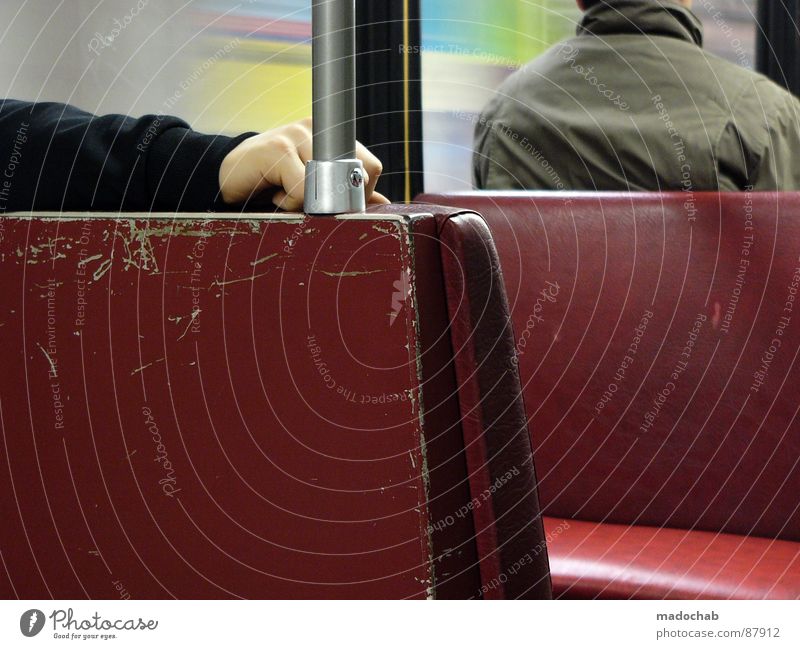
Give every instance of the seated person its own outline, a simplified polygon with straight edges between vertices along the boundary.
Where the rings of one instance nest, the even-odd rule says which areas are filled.
[[[487,106],[476,127],[474,182],[479,189],[540,189],[618,191],[656,190],[675,191],[800,190],[800,101],[763,76],[704,51],[702,24],[690,10],[691,0],[577,0],[585,12],[575,37],[560,43],[513,74]]]
[[[16,211],[75,211],[200,212],[267,205],[290,211],[303,209],[305,164],[312,156],[310,119],[260,134],[247,133],[234,137],[199,134],[178,118],[154,114],[137,119],[120,115],[95,116],[68,105],[53,103],[29,103],[5,98],[0,104],[0,158],[10,161],[0,182],[0,213]],[[387,203],[386,199],[374,190],[381,171],[381,162],[359,143],[356,150],[368,176],[367,199],[373,203]]]

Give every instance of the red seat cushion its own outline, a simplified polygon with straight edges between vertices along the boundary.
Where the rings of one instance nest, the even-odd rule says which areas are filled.
[[[800,543],[736,535],[662,528],[595,523],[544,517],[554,596],[575,599],[800,599]]]
[[[483,216],[492,232],[511,311],[524,401],[534,449],[542,512],[551,517],[710,531],[800,542],[800,414],[797,386],[800,376],[800,193],[729,193],[715,194],[644,194],[482,193],[426,198],[475,210]]]
[[[514,329],[516,357],[536,465],[543,515],[571,523],[549,542],[555,590],[570,597],[797,597],[800,592],[797,552],[800,542],[800,403],[798,397],[800,342],[800,193],[644,194],[575,194],[559,192],[478,192],[459,195],[425,196],[425,200],[478,211],[489,226],[499,259]],[[604,525],[570,522],[574,519],[605,521]]]

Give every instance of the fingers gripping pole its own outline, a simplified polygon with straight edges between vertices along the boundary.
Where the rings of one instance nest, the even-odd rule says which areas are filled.
[[[356,158],[355,112],[355,0],[313,0],[312,21],[313,41],[312,45],[313,121],[313,160],[306,165],[305,208],[308,214],[319,215],[361,212],[365,210],[365,176],[362,162]]]

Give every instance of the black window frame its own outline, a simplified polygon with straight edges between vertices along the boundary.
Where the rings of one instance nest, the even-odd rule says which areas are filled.
[[[356,0],[357,134],[359,140],[381,159],[384,169],[378,189],[394,202],[409,202],[423,191],[421,53],[420,0]]]
[[[760,0],[758,6],[757,70],[796,95],[800,95],[800,0]]]

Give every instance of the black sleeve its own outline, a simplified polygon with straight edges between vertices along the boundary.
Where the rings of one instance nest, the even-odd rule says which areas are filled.
[[[200,212],[225,208],[219,196],[219,168],[224,157],[243,140],[255,134],[250,132],[234,138],[199,134],[180,119],[163,115],[148,115],[137,119],[120,115],[95,116],[68,105],[53,103],[32,103],[7,99],[0,104],[0,212],[23,211],[195,211]]]

